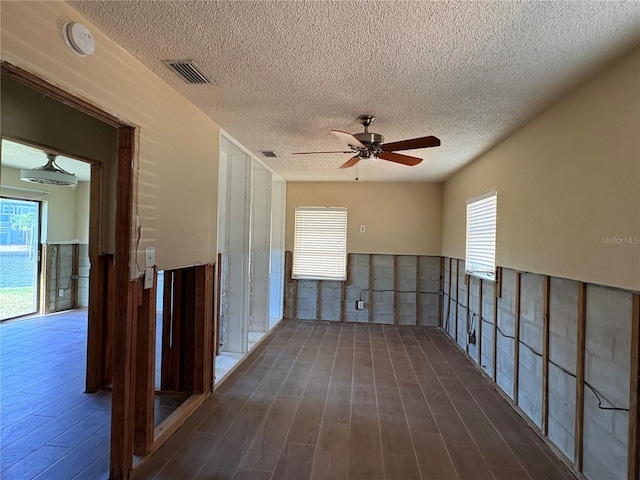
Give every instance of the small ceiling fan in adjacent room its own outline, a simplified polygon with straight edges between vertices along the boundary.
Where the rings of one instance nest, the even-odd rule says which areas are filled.
[[[375,117],[371,115],[360,115],[357,120],[364,126],[364,132],[353,134],[337,130],[330,131],[347,143],[350,149],[345,151],[311,152],[295,152],[294,155],[346,153],[355,154],[339,168],[348,168],[354,166],[363,160],[375,160],[380,159],[409,166],[416,166],[423,160],[417,157],[396,153],[396,151],[417,149],[440,146],[440,140],[434,136],[429,136],[387,143],[383,143],[385,138],[377,133],[369,132],[368,129]]]

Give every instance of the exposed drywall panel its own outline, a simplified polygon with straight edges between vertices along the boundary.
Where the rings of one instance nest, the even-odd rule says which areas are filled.
[[[598,407],[599,402],[604,407],[629,408],[629,381],[632,293],[593,285],[587,285],[586,322],[585,382],[598,392],[599,400],[590,387],[585,388],[584,441],[583,457],[585,477],[594,480],[606,478],[610,480],[627,478],[628,411],[604,410]]]
[[[463,258],[465,253],[465,200],[497,188],[498,198],[496,261],[498,265],[632,290],[640,290],[640,137],[640,81],[640,49],[605,71],[445,182],[443,190],[443,255]]]
[[[270,171],[256,163],[252,161],[251,174],[251,212],[250,216],[251,222],[249,269],[250,297],[251,302],[249,328],[252,331],[265,332],[269,330],[269,303],[270,263],[271,215],[271,192],[272,176]]]
[[[156,246],[156,262],[160,268],[176,268],[188,265],[215,262],[217,251],[216,239],[217,179],[220,129],[215,123],[103,34],[98,29],[63,2],[2,2],[1,28],[2,32],[2,59],[32,72],[136,126],[134,205],[134,215],[139,214],[141,238],[138,244],[138,265],[144,265],[144,249],[148,246]],[[74,55],[66,46],[61,35],[62,25],[68,20],[81,21],[91,30],[97,46],[95,54],[84,58]],[[132,265],[132,276],[138,276],[139,267]]]
[[[441,255],[442,185],[429,183],[369,183],[287,182],[287,195],[286,250],[293,250],[294,228],[294,211],[296,206],[324,206],[347,207],[348,215],[347,251],[357,253],[428,255]],[[365,233],[360,233],[360,225],[365,225]]]
[[[274,179],[272,184],[271,213],[270,267],[270,287],[269,316],[271,320],[281,320],[283,316],[284,286],[284,254],[285,212],[286,206],[285,201],[286,185],[284,181]]]
[[[576,380],[575,381],[577,350],[576,341],[578,306],[578,282],[554,277],[550,279],[549,322],[549,410],[548,433],[549,438],[567,458],[573,461],[575,450],[575,402]]]

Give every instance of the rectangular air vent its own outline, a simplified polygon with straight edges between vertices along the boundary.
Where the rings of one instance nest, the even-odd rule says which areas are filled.
[[[193,60],[165,60],[162,62],[171,69],[188,83],[193,84],[202,84],[215,83],[212,79],[211,80]]]
[[[264,150],[266,151],[260,151],[260,152],[264,157],[271,158],[277,158],[277,156],[275,152],[273,151],[268,151]]]

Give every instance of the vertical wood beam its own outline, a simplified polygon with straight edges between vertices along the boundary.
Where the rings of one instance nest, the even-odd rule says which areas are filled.
[[[114,257],[111,253],[103,257],[104,270],[106,290],[106,300],[104,304],[104,349],[104,370],[103,385],[108,385],[112,383],[113,361],[113,350],[116,310],[115,306],[116,300],[116,279]]]
[[[479,278],[478,281],[479,286],[478,291],[478,307],[477,334],[476,338],[477,346],[478,364],[482,369],[482,346],[483,310],[483,282],[482,278]]]
[[[72,265],[71,288],[71,293],[72,301],[71,308],[77,308],[78,304],[78,295],[79,273],[79,244],[72,244]]]
[[[465,342],[465,348],[467,355],[469,352],[469,347],[468,336],[470,328],[470,294],[471,280],[470,276],[465,274],[466,296],[466,326],[467,338]]]
[[[104,255],[100,255],[102,208],[102,164],[91,164],[90,168],[89,231],[88,253],[90,266],[89,277],[88,321],[87,342],[87,357],[86,390],[90,393],[96,392],[107,385],[106,380],[107,370],[110,378],[111,365],[107,363],[106,353],[107,317],[107,309],[105,303],[110,304],[108,279],[105,275],[106,271],[106,259]]]
[[[514,369],[513,386],[513,399],[516,405],[518,405],[519,375],[520,325],[520,314],[521,272],[517,271],[516,273],[515,296],[515,306],[514,329],[514,360],[513,365]]]
[[[368,256],[369,272],[369,291],[368,314],[368,322],[372,324],[373,318],[373,309],[374,303],[373,299],[374,295],[373,294],[374,282],[373,261],[373,257],[370,253]]]
[[[497,267],[496,274],[496,278],[494,284],[494,292],[493,315],[493,333],[492,356],[492,378],[494,382],[497,382],[497,349],[498,327],[497,325],[498,321],[498,299],[501,298],[502,267]]]
[[[148,454],[154,439],[154,406],[155,384],[155,355],[156,321],[156,299],[157,275],[154,268],[152,288],[143,290],[141,299],[143,303],[138,307],[137,318],[135,376],[134,437],[134,454],[142,456]]]
[[[544,274],[543,281],[543,329],[542,362],[542,431],[545,436],[548,436],[549,397],[549,339],[550,321],[549,317],[550,305],[550,277]]]
[[[350,282],[351,276],[351,263],[352,257],[350,253],[347,254],[346,276],[346,280],[341,283],[341,293],[340,316],[340,323],[345,322],[346,316],[346,285]]]
[[[214,317],[214,266],[210,264],[201,266],[193,267],[195,275],[195,287],[193,299],[195,309],[194,322],[194,375],[194,391],[208,395],[213,389],[213,359]]]
[[[60,252],[61,244],[58,244],[55,246],[56,250],[56,261],[55,276],[55,280],[56,284],[54,292],[54,310],[56,313],[59,309],[59,300],[60,278],[60,259],[61,257]]]
[[[215,356],[219,354],[220,342],[220,319],[221,297],[222,260],[222,254],[218,253],[215,269],[216,273],[215,290],[214,320],[214,371],[215,369]]]
[[[448,294],[447,319],[446,323],[447,327],[447,334],[451,335],[449,331],[449,326],[451,318],[451,304],[452,282],[452,270],[453,260],[450,256],[449,260],[449,264],[448,285]]]
[[[640,369],[640,356],[639,352],[640,344],[640,294],[634,292],[632,302],[631,331],[630,377],[629,417],[628,430],[629,439],[628,444],[628,480],[638,480],[640,473],[639,465],[640,461],[639,452],[640,445],[639,440],[639,422],[638,393]]]
[[[578,282],[578,303],[577,332],[576,336],[577,340],[576,382],[576,401],[575,424],[574,466],[578,472],[582,472],[583,468],[583,440],[584,432],[583,428],[584,418],[584,389],[585,367],[586,327],[586,284],[582,282]]]
[[[443,319],[444,293],[444,267],[445,261],[444,257],[439,257],[439,269],[440,267],[439,276],[439,297],[438,320],[438,326],[441,330],[444,324]]]
[[[397,255],[393,255],[393,321],[394,325],[397,324],[397,293],[396,295],[397,287]]]
[[[132,294],[129,279],[129,265],[131,242],[131,224],[133,197],[132,166],[134,129],[122,126],[118,131],[118,147],[116,204],[115,281],[116,288],[115,301],[115,323],[113,335],[113,370],[110,461],[110,478],[115,479],[127,478],[132,468],[132,451],[133,423],[131,418],[133,402],[132,380],[134,373],[132,353],[135,322],[135,317],[132,305]]]
[[[460,301],[459,300],[459,268],[460,260],[456,258],[456,283],[455,318],[455,335],[454,337],[457,344],[458,342],[458,310]]]
[[[421,325],[421,318],[422,314],[421,307],[421,295],[420,297],[421,285],[420,277],[421,269],[421,256],[417,254],[416,259],[416,278],[415,285],[416,299],[415,297],[416,306],[415,310],[416,316],[416,325]]]
[[[322,318],[321,301],[322,303],[322,280],[317,280],[316,283],[317,287],[316,304],[316,320],[321,320]]]

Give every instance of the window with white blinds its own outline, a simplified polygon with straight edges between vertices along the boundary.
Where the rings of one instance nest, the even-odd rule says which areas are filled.
[[[495,259],[496,237],[497,194],[495,190],[466,201],[467,203],[466,240],[466,252],[465,267],[466,273],[489,280],[495,280]]]
[[[346,280],[346,248],[347,226],[347,209],[335,207],[295,207],[295,225],[293,263],[292,275],[294,279]]]

